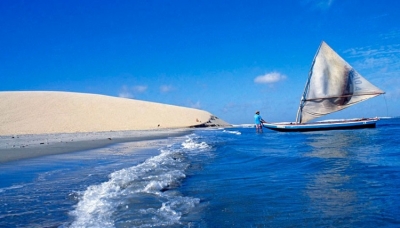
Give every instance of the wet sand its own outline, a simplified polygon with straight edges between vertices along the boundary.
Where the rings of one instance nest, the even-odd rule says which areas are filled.
[[[191,129],[168,129],[164,130],[153,130],[131,131],[105,132],[79,133],[46,134],[25,135],[5,136],[0,136],[0,163],[8,162],[23,159],[33,158],[42,156],[73,152],[99,148],[112,144],[118,143],[140,141],[144,141],[158,139],[164,139],[170,137],[182,136],[190,133]]]

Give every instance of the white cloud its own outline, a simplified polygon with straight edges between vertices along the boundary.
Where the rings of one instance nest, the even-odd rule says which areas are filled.
[[[382,37],[382,39],[387,39],[385,40],[394,39],[398,39],[400,36],[400,29],[395,29],[386,33],[380,34],[380,37]]]
[[[255,83],[266,84],[272,84],[286,79],[286,76],[277,72],[272,72],[264,75],[257,76],[254,80]]]
[[[357,71],[370,70],[373,72],[382,74],[383,73],[390,75],[398,75],[400,68],[400,45],[396,44],[394,45],[390,45],[375,47],[352,48],[343,52],[348,54],[348,58],[355,59],[351,63],[352,65]]]
[[[135,86],[134,85],[133,90],[138,93],[142,93],[146,91],[147,90],[147,86],[139,85],[140,86]]]
[[[141,85],[137,86],[130,87],[126,85],[123,85],[118,95],[119,97],[128,98],[134,98],[134,94],[142,93],[146,91],[148,87],[146,86]]]
[[[129,92],[123,91],[121,91],[118,96],[124,98],[133,98],[133,94]]]
[[[396,55],[400,54],[400,45],[396,44],[397,45],[389,45],[377,47],[368,47],[358,48],[354,48],[344,51],[344,53],[348,53],[351,57],[365,57],[363,58],[372,57],[376,57],[374,58],[391,55]]]
[[[193,108],[200,109],[201,107],[200,102],[198,101],[195,103],[190,102],[190,107]]]
[[[400,100],[400,93],[398,87],[400,80],[397,75],[400,75],[400,44],[392,44],[390,45],[374,45],[365,47],[353,48],[343,52],[347,54],[346,59],[352,60],[348,62],[360,73],[377,86],[387,93],[386,97],[392,100]]]
[[[124,84],[120,90],[119,95],[119,97],[128,98],[133,98],[133,94],[129,91],[129,88],[125,85]]]
[[[168,85],[162,85],[161,87],[160,85],[160,90],[162,93],[166,93],[172,91],[174,88],[172,86]]]

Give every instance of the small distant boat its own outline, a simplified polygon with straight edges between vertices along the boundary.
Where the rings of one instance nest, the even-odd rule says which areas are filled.
[[[368,81],[357,72],[329,46],[323,41],[319,47],[312,64],[302,97],[301,98],[296,118],[296,122],[272,123],[264,123],[265,127],[275,131],[294,132],[347,129],[374,128],[379,118],[366,118],[330,121],[307,123],[316,118],[335,112],[339,111],[358,103],[385,93]]]

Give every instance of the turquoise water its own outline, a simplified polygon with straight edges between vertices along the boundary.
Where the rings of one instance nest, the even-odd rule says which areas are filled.
[[[186,136],[151,142],[154,148],[135,152],[133,148],[138,147],[138,143],[125,143],[94,150],[0,164],[0,227],[400,227],[400,119],[385,119],[380,121],[375,129],[348,130],[300,133],[279,133],[265,129],[263,134],[256,134],[254,128],[241,128],[208,130],[200,129]]]

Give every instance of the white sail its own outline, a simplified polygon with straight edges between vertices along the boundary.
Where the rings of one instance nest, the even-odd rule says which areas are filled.
[[[357,72],[332,49],[324,42],[322,42],[314,60],[310,73],[309,80],[306,85],[305,91],[299,108],[300,116],[299,122],[304,123],[327,114],[341,110],[362,101],[366,100],[384,93],[384,92],[369,82]]]

